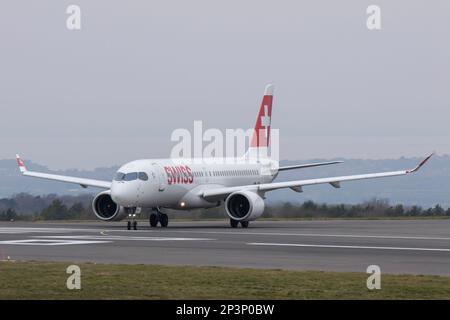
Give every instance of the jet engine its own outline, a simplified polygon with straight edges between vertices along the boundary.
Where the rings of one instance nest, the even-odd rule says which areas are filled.
[[[229,217],[237,221],[251,221],[256,219],[261,216],[265,208],[264,201],[261,196],[260,196],[254,192],[248,191],[238,191],[233,193],[228,196],[225,202],[225,208],[227,213]]]
[[[123,219],[128,215],[125,211],[125,208],[120,206],[113,201],[110,194],[110,191],[105,191],[98,194],[94,199],[92,203],[92,207],[95,214],[100,220],[107,221],[119,221]]]

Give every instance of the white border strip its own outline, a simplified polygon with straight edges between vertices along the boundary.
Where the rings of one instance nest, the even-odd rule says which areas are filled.
[[[357,246],[335,245],[324,245],[306,244],[284,243],[247,243],[247,245],[258,246],[278,246],[297,247],[301,247],[324,248],[331,248],[354,249],[363,249],[386,250],[396,250],[419,251],[429,251],[446,252],[450,252],[450,249],[446,248],[425,248],[403,247],[391,247],[369,246]]]

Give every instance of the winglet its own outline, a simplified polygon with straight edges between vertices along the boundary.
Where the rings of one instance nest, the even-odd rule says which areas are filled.
[[[414,168],[410,170],[405,171],[408,173],[412,173],[417,171],[431,158],[434,154],[435,153],[431,153],[430,155],[423,160]]]
[[[18,154],[16,154],[17,163],[20,171],[22,174],[26,172],[27,171],[23,161],[22,160]]]

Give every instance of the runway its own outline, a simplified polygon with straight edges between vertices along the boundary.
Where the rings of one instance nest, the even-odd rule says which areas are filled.
[[[408,274],[433,274],[450,276],[450,220],[335,220],[313,221],[253,221],[248,229],[233,229],[228,226],[228,221],[212,221],[170,222],[168,228],[150,228],[147,222],[141,221],[137,231],[126,231],[125,222],[110,223],[96,222],[52,223],[0,222],[0,260],[29,260],[136,264],[198,265],[285,269],[296,270],[348,271],[365,272],[369,265],[378,265],[383,273]]]

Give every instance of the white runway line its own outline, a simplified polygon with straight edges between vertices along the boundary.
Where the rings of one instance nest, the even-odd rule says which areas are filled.
[[[416,236],[406,236],[384,235],[371,235],[349,234],[327,234],[305,233],[282,233],[260,232],[240,232],[212,231],[176,231],[167,230],[167,232],[186,233],[209,234],[220,234],[243,235],[251,235],[274,236],[288,236],[311,237],[331,237],[354,238],[364,238],[387,239],[393,239],[416,240],[437,240],[450,241],[450,237],[438,237]]]
[[[34,238],[59,239],[77,239],[100,240],[117,240],[122,241],[120,240],[133,241],[211,241],[217,239],[205,238],[191,238],[169,237],[150,237],[116,236],[105,236],[76,235],[72,236],[34,236]]]
[[[450,252],[450,249],[444,248],[425,248],[403,247],[391,247],[369,246],[357,246],[335,245],[321,245],[307,244],[285,243],[247,243],[247,245],[260,246],[278,246],[297,247],[301,247],[324,248],[332,248],[355,249],[363,249],[386,250],[396,250],[419,251],[429,251],[446,252]]]
[[[147,233],[158,233],[162,232],[167,233],[180,233],[203,234],[243,235],[278,236],[318,237],[354,238],[393,239],[416,240],[433,240],[450,241],[450,237],[441,237],[415,236],[380,235],[345,234],[330,234],[308,233],[294,233],[290,232],[286,233],[276,232],[262,232],[240,231],[209,231],[177,230],[165,229],[164,231],[158,230],[138,230],[133,231],[102,228],[104,229],[95,229],[49,228],[35,228],[29,227],[19,228],[11,227],[13,228],[6,227],[4,228],[0,228],[0,234],[12,234],[35,233],[71,233],[80,232],[95,233],[99,234],[107,232],[108,233],[118,232]]]
[[[0,241],[0,244],[19,245],[25,245],[48,246],[53,246],[68,245],[91,244],[109,243],[112,241],[95,241],[73,240],[59,240],[39,239],[27,239],[23,240],[16,240]]]
[[[15,234],[34,233],[58,233],[67,232],[65,231],[60,231],[56,229],[38,228],[0,228],[0,234]]]
[[[91,229],[82,229],[60,228],[47,228],[19,227],[3,227],[1,228],[0,229],[0,234],[14,234],[35,233],[60,233],[81,232],[86,232],[86,230],[93,230]],[[98,229],[94,231],[98,232]]]

